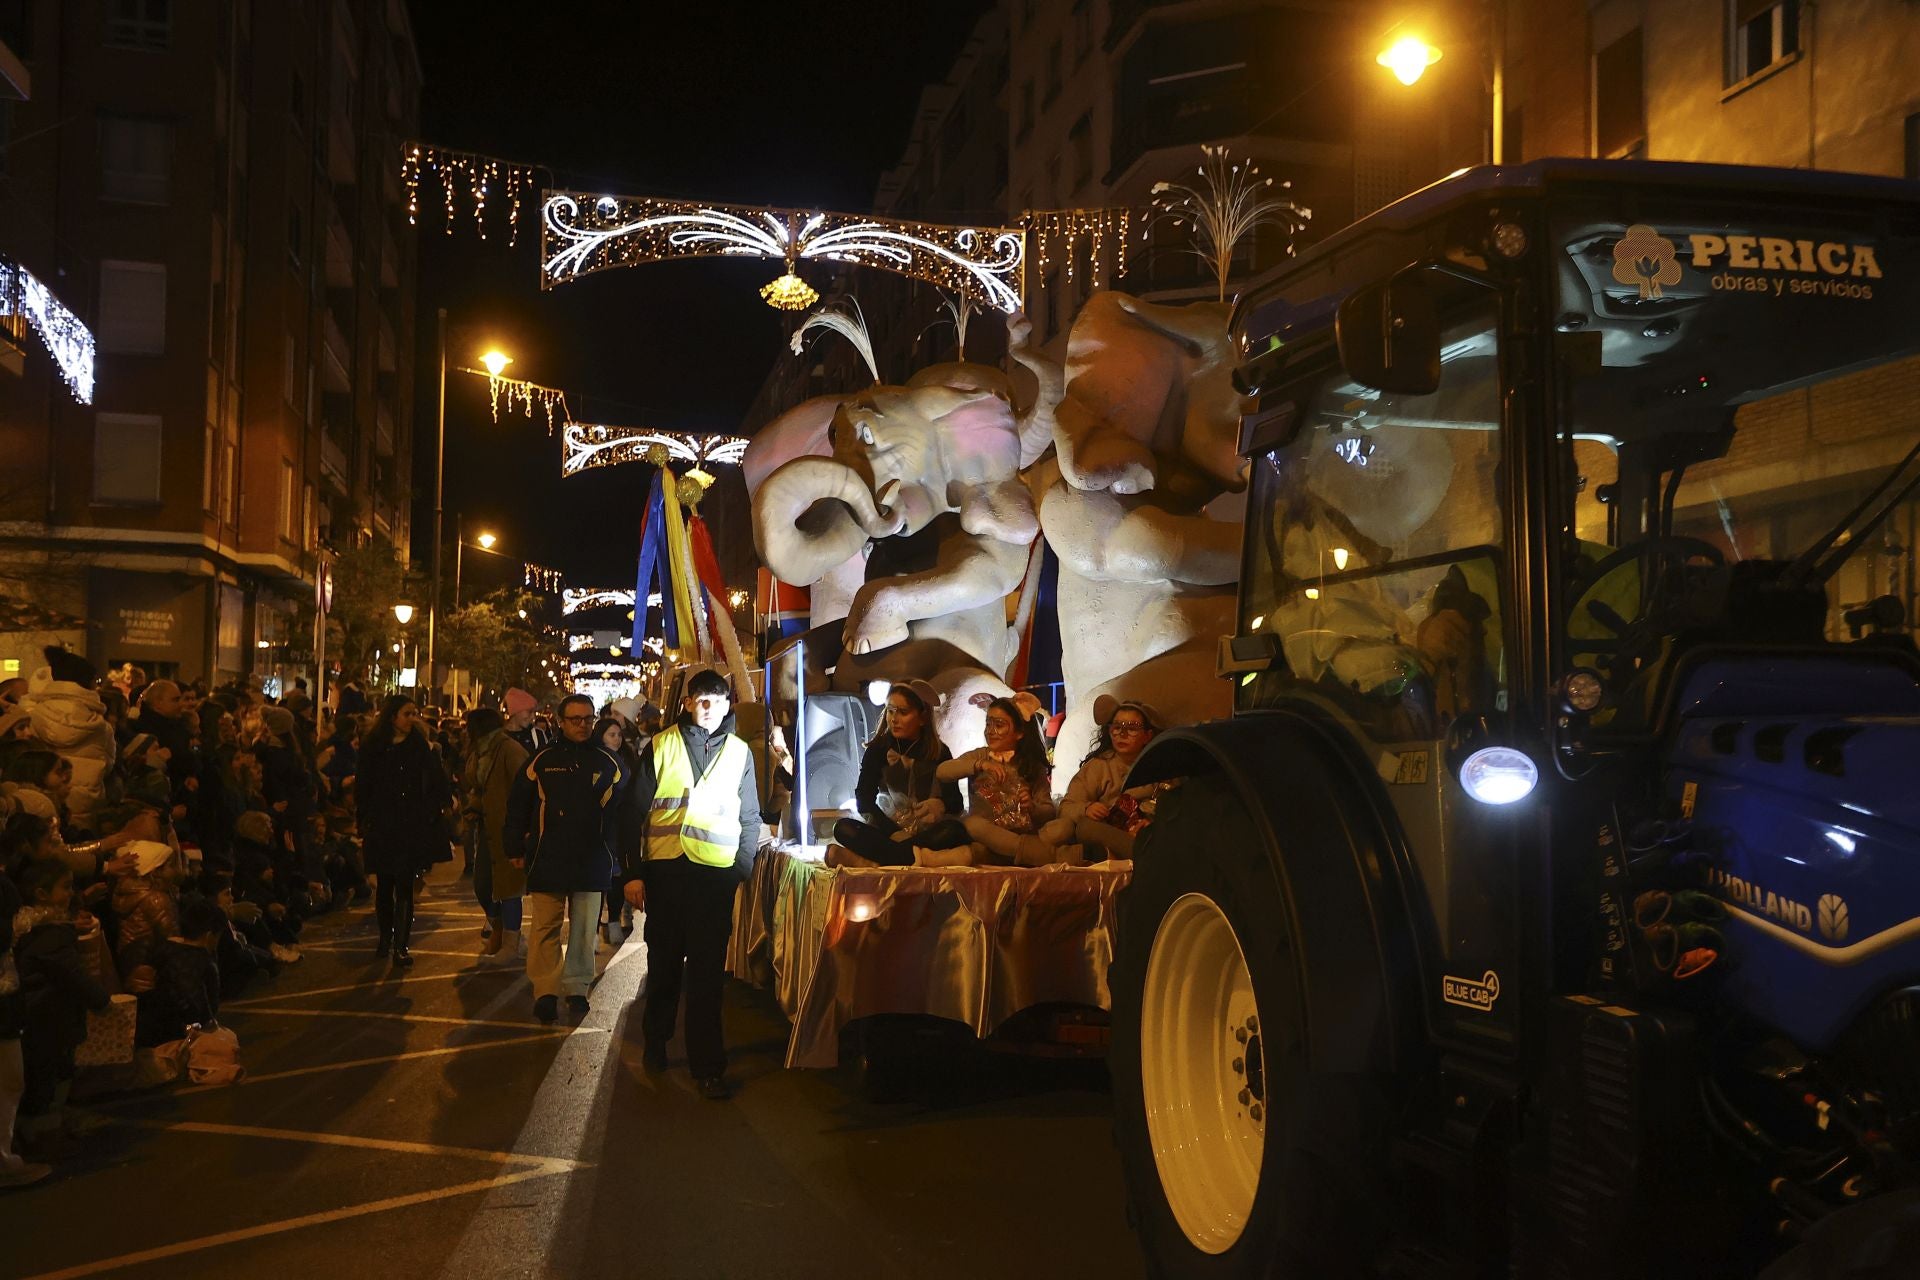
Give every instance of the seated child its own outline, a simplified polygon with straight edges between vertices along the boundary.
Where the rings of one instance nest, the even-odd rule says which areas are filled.
[[[969,777],[970,807],[964,824],[973,846],[973,860],[983,863],[1041,865],[1057,859],[1057,848],[1041,840],[1037,832],[1055,814],[1050,793],[1050,769],[1036,714],[1012,698],[994,699],[987,708],[985,726],[986,745],[938,766],[935,774],[943,781]]]
[[[154,980],[152,989],[139,996],[135,1042],[138,1047],[152,1047],[184,1038],[190,1025],[210,1030],[217,1026],[221,977],[216,958],[220,936],[225,930],[225,918],[216,903],[200,895],[190,895],[180,904],[178,932],[158,942],[152,953]]]
[[[85,969],[79,947],[80,934],[95,927],[93,918],[83,910],[76,911],[73,870],[58,858],[36,858],[21,867],[16,883],[25,904],[14,916],[14,956],[24,1005],[22,1047],[25,1080],[18,1129],[24,1140],[39,1145],[57,1142],[66,1095],[74,1074],[74,1052],[87,1036],[86,1012],[103,1012],[109,1005],[109,992]]]
[[[915,680],[894,685],[889,691],[882,728],[866,746],[854,797],[860,817],[842,819],[835,825],[834,842],[857,857],[834,860],[848,865],[911,865],[916,859],[916,850],[964,848],[970,839],[958,819],[962,805],[957,782],[938,779],[935,771],[952,757],[932,724],[937,695],[925,681]]]
[[[1041,838],[1056,847],[1084,846],[1088,859],[1131,858],[1135,835],[1151,821],[1153,805],[1162,787],[1156,784],[1128,789],[1125,780],[1144,748],[1162,726],[1151,706],[1139,701],[1121,702],[1104,694],[1095,701],[1094,716],[1099,728],[1093,750],[1083,761],[1061,803],[1058,817],[1041,828]]]

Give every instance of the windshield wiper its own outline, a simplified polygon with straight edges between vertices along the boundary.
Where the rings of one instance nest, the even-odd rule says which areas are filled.
[[[1920,442],[1916,444],[1888,473],[1833,529],[1793,560],[1781,574],[1779,583],[1789,586],[1823,584],[1833,576],[1859,546],[1863,545],[1884,521],[1920,484]]]

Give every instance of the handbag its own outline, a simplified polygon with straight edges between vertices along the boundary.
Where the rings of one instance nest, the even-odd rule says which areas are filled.
[[[111,995],[107,1008],[100,1012],[87,1011],[87,1038],[74,1050],[75,1067],[103,1067],[127,1064],[133,1062],[137,1004],[134,996],[122,993]]]

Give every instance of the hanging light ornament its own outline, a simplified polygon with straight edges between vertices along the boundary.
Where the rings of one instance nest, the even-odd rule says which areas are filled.
[[[761,288],[759,296],[773,308],[790,311],[806,310],[819,300],[820,294],[795,273],[795,262],[790,256],[787,260],[785,273]]]

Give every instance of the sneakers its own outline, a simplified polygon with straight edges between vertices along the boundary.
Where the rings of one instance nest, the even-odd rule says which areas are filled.
[[[566,1001],[569,1012],[574,1015],[583,1016],[589,1012],[590,1006],[588,999],[585,995],[576,994],[567,996]]]
[[[557,1020],[557,997],[553,995],[544,995],[537,998],[534,1003],[534,1012],[539,1021],[545,1025],[553,1025]]]
[[[696,1080],[696,1090],[701,1098],[711,1101],[723,1101],[731,1098],[733,1089],[723,1076],[712,1076]]]
[[[273,959],[281,964],[291,964],[298,963],[302,958],[302,954],[298,948],[286,946],[274,942],[269,949]]]
[[[18,1188],[32,1185],[48,1177],[52,1172],[52,1167],[48,1164],[27,1162],[16,1158],[10,1163],[0,1165],[0,1190]]]
[[[642,1061],[644,1070],[650,1074],[663,1073],[668,1070],[668,1060],[666,1048],[662,1045],[647,1044],[643,1049]]]

